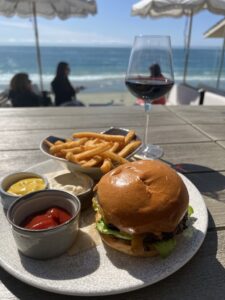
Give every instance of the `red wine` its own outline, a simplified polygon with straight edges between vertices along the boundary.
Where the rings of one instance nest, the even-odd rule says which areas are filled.
[[[152,101],[165,95],[170,90],[174,83],[172,80],[164,79],[157,80],[149,79],[127,79],[125,82],[130,92],[135,96],[144,100],[148,100]]]

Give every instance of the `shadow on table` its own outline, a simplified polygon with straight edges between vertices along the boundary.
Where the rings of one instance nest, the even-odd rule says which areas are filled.
[[[210,168],[200,165],[183,163],[173,164],[165,160],[162,160],[170,165],[177,171],[185,175],[197,188],[203,195],[210,197],[216,200],[219,200],[219,192],[225,190],[225,176],[221,173]]]
[[[74,256],[70,256],[67,254],[57,257],[53,259],[43,260],[32,259],[21,254],[20,255],[21,262],[24,268],[31,274],[37,277],[52,280],[62,280],[74,279],[86,276],[94,272],[99,268],[100,260],[99,254],[96,247],[91,248],[79,254],[75,254]],[[82,235],[85,235],[86,240],[91,238],[87,234],[83,232]]]

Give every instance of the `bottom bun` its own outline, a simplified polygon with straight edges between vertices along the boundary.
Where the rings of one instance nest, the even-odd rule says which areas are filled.
[[[154,249],[153,248],[148,251],[145,251],[143,247],[143,251],[134,252],[130,245],[125,243],[119,239],[112,237],[114,236],[99,233],[104,243],[106,244],[110,247],[114,249],[129,255],[143,257],[150,257],[157,256],[160,254]]]

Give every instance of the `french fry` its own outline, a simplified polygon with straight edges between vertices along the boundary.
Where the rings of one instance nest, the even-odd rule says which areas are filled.
[[[110,144],[105,144],[98,146],[94,148],[83,152],[78,154],[74,155],[74,157],[77,162],[83,159],[89,158],[97,155],[109,149],[110,148]]]
[[[78,162],[80,163],[78,164],[82,165],[88,162],[86,161],[88,160],[83,160]]]
[[[135,131],[134,130],[130,130],[126,136],[125,137],[125,145],[127,145],[130,141],[134,139],[135,135]]]
[[[80,147],[81,144],[82,145],[86,144],[84,143],[89,139],[85,138],[82,138],[76,141]]]
[[[46,139],[45,138],[44,142],[48,147],[52,147],[54,144],[49,141]]]
[[[63,141],[59,140],[58,140],[53,144],[55,145],[59,145],[65,143]]]
[[[78,146],[77,143],[74,145],[73,142],[67,142],[69,143],[65,143],[54,145],[51,147],[50,148],[50,153],[55,153],[62,150],[62,149],[71,148],[77,146]]]
[[[74,162],[72,163],[77,163],[77,161],[76,161],[72,152],[68,152],[66,155],[66,159],[69,161]]]
[[[88,167],[86,168],[90,167],[93,167],[99,164],[103,159],[101,156],[96,156],[90,159],[90,160],[83,164],[82,163],[82,167]]]
[[[54,153],[62,150],[63,149],[68,149],[73,148],[77,146],[79,146],[83,144],[87,141],[87,138],[84,138],[82,139],[70,142],[66,142],[62,144],[56,145],[52,145],[54,146],[50,147],[50,153]]]
[[[118,149],[120,145],[118,142],[115,142],[111,148],[110,147],[109,151],[114,152],[116,152]]]
[[[121,135],[111,135],[98,133],[92,132],[80,132],[78,133],[74,133],[73,136],[75,138],[81,138],[85,137],[90,138],[98,138],[103,140],[117,142],[124,143],[125,141],[125,137]]]
[[[70,138],[67,138],[66,141],[67,142],[71,142],[74,141]]]
[[[80,147],[76,147],[67,149],[63,149],[60,151],[64,154],[68,154],[66,153],[70,152],[74,154],[77,154],[83,151],[84,150],[84,146],[78,146]]]
[[[88,139],[85,143],[84,145],[87,146],[95,146],[101,142],[102,142],[102,141],[96,138],[97,139]]]
[[[89,139],[89,140],[86,141],[84,145],[85,146],[94,146],[95,144],[94,140]]]
[[[135,150],[141,143],[141,141],[134,140],[135,136],[135,130],[130,130],[126,136],[118,135],[103,134],[99,133],[91,132],[86,132],[74,133],[72,137],[77,139],[75,140],[67,139],[63,142],[59,140],[54,143],[54,144],[49,141],[45,140],[45,143],[48,145],[50,153],[55,156],[63,158],[71,162],[79,165],[85,168],[99,167],[103,174],[108,172],[113,169],[115,165],[127,163],[129,161],[124,158]]]
[[[127,163],[129,161],[125,159],[117,154],[110,151],[106,151],[102,153],[99,154],[104,158],[109,158],[113,161],[115,161],[121,164]]]
[[[110,159],[104,159],[103,163],[100,168],[103,174],[105,174],[111,170],[112,168],[112,163]]]
[[[109,146],[109,150],[111,146],[112,148],[112,144],[109,142],[102,142],[104,143],[100,143],[95,145],[85,145],[81,147],[83,147],[83,151],[92,150],[92,149],[96,149],[96,147],[99,147],[107,145]]]
[[[140,146],[141,142],[142,141],[133,141],[131,142],[124,147],[118,154],[119,156],[124,157],[125,157],[131,153],[139,146]]]
[[[65,158],[65,154],[60,151],[61,152],[58,152],[54,153],[54,156],[61,158]]]

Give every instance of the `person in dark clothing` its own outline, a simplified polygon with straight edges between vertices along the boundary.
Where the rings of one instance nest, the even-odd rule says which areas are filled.
[[[161,79],[161,80],[165,78],[164,77],[162,73],[161,74],[161,69],[159,64],[155,63],[157,64],[154,64],[149,67],[150,73],[150,78],[158,80]],[[158,104],[165,105],[166,103],[166,98],[167,97],[163,96],[159,98],[154,100],[153,103],[154,104]]]
[[[58,106],[62,105],[64,106],[68,105],[83,106],[83,102],[77,101],[76,96],[76,95],[80,90],[84,89],[84,87],[80,87],[74,88],[71,84],[68,78],[70,71],[70,69],[68,63],[64,62],[60,62],[57,67],[55,79],[51,82],[52,89],[55,96],[55,105]]]
[[[160,80],[164,79],[164,77],[161,72],[161,69],[159,64],[155,63],[156,64],[152,64],[149,68],[150,73],[150,77],[146,78],[147,79],[157,80],[162,79]],[[164,96],[161,97],[152,101],[153,104],[157,104],[164,105],[166,104],[166,97]],[[138,105],[144,106],[144,102],[145,103],[143,99],[137,98],[135,104]]]
[[[28,74],[24,73],[18,73],[12,77],[10,84],[10,90],[8,96],[8,97],[11,101],[13,107],[31,107],[40,106],[41,102],[41,97],[40,97],[32,91],[32,86],[31,81],[29,78]]]

